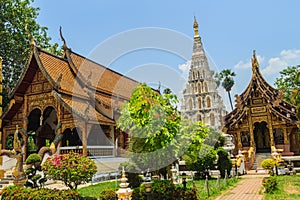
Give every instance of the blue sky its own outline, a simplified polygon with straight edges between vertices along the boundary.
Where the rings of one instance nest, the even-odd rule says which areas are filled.
[[[214,65],[214,70],[230,69],[236,72],[236,84],[232,92],[240,94],[246,87],[251,77],[250,61],[253,49],[256,49],[263,75],[270,84],[274,83],[275,78],[279,76],[278,72],[287,66],[300,64],[300,11],[300,1],[294,0],[260,0],[245,1],[235,0],[220,1],[212,0],[178,1],[174,0],[143,0],[112,0],[108,1],[100,0],[89,0],[85,1],[73,0],[46,0],[35,0],[34,5],[41,8],[38,22],[49,28],[48,32],[54,42],[61,42],[59,35],[59,26],[63,26],[63,33],[69,47],[76,52],[88,57],[100,45],[124,32],[149,27],[156,27],[173,31],[191,39],[193,38],[193,18],[195,14],[199,25],[199,32],[207,54]],[[162,76],[151,75],[160,80],[164,86],[169,86],[162,79],[171,76],[173,72],[164,74],[164,70],[159,70],[163,66],[168,68],[179,76],[186,76],[187,71],[182,71],[186,59],[168,52],[144,48],[144,50],[133,51],[121,55],[110,63],[108,67],[137,79],[144,79],[145,77],[135,77],[135,73],[150,75],[149,71],[137,71],[141,65],[143,69],[148,69],[153,62],[159,71],[155,73]],[[175,39],[168,41],[179,48],[183,45],[181,41]],[[152,35],[140,34],[133,37],[137,39],[153,37]],[[118,46],[107,47],[107,52],[114,51]],[[192,44],[188,52],[191,58]],[[100,63],[107,64],[103,61],[95,59]]]

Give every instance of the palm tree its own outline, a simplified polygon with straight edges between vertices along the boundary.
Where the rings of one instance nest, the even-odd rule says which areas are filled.
[[[224,69],[226,70],[223,70],[219,73],[218,73],[216,77],[217,77],[222,84],[223,88],[227,91],[229,98],[230,104],[233,111],[233,108],[230,92],[234,84],[234,80],[233,77],[237,75],[229,69]]]

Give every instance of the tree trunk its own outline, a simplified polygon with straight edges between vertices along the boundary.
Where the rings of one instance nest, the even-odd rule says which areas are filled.
[[[229,100],[230,102],[231,108],[233,111],[233,107],[231,98],[230,91],[228,91]]]

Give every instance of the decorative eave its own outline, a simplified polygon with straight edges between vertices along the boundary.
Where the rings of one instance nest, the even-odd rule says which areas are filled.
[[[52,92],[52,93],[58,102],[71,113],[75,115],[80,119],[84,121],[86,121],[90,123],[99,123],[99,121],[103,122],[102,123],[102,124],[111,125],[115,125],[115,121],[112,121],[114,120],[108,118],[104,121],[105,120],[100,120],[98,118],[94,119],[91,119],[87,113],[83,113],[78,111],[70,105],[63,99],[61,94],[57,93],[54,89]],[[88,108],[91,107],[93,108],[93,106],[88,102],[87,101]],[[88,110],[85,111],[88,112]]]

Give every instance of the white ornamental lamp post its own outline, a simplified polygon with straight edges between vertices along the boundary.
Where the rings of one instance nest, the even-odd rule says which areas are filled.
[[[133,199],[131,198],[133,190],[130,188],[128,188],[129,183],[127,183],[127,179],[128,180],[125,175],[125,171],[123,166],[122,172],[122,176],[120,186],[121,187],[116,193],[118,197],[118,200],[129,200]]]

